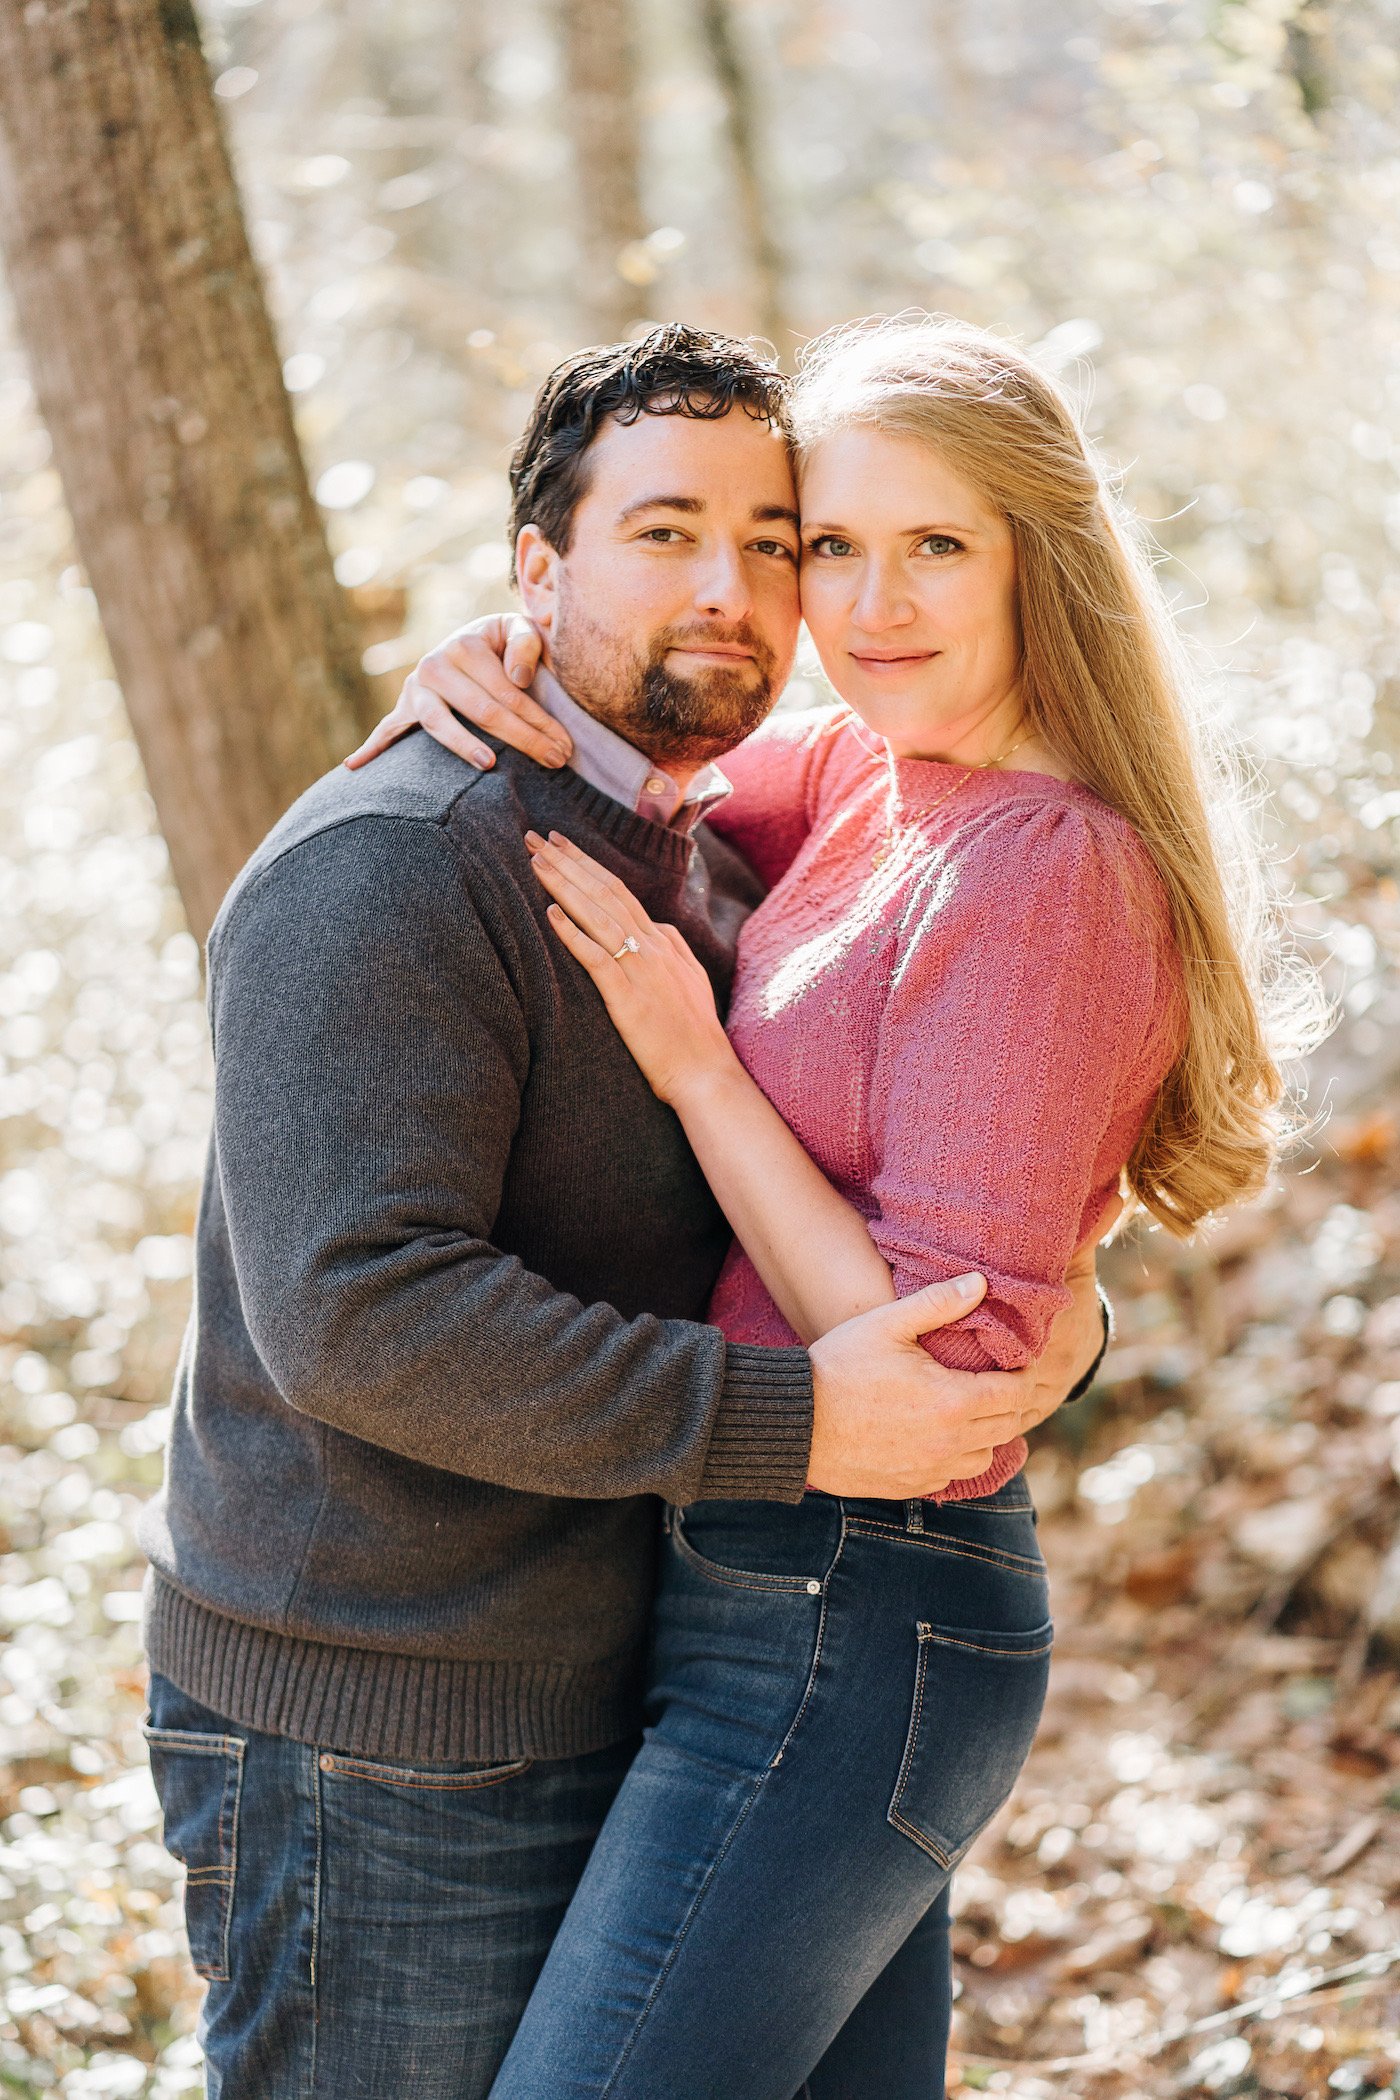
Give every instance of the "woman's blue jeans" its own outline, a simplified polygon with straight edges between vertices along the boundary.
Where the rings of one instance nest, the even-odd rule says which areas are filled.
[[[707,1502],[670,1514],[657,1604],[645,1742],[611,1809],[491,2095],[495,2100],[865,2100],[936,2100],[942,2093],[951,1995],[945,1890],[954,1865],[1007,1797],[1031,1745],[1044,1698],[1052,1636],[1045,1571],[1026,1483],[1019,1477],[987,1498],[955,1504],[842,1501],[812,1492],[798,1506]]]

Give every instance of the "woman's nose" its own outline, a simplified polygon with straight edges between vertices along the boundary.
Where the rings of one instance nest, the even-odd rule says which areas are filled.
[[[868,569],[863,579],[852,612],[853,623],[867,632],[907,625],[914,616],[913,604],[898,578],[880,570]]]

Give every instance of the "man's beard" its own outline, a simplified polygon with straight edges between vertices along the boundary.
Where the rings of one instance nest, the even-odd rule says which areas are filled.
[[[767,718],[776,697],[777,663],[773,652],[747,624],[665,628],[652,636],[643,655],[581,614],[561,609],[550,646],[551,667],[578,704],[658,763],[704,764],[733,749]],[[736,646],[751,651],[751,662],[700,666],[687,677],[668,669],[665,657],[675,647]]]

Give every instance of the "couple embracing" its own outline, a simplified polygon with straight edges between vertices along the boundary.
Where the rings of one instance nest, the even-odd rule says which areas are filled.
[[[209,942],[216,1115],[164,1494],[147,1514],[152,1761],[201,1973],[209,2092],[226,2100],[794,2100],[929,2100],[941,2092],[950,2003],[948,1877],[1012,1788],[1040,1716],[1052,1635],[1022,1434],[1086,1382],[1104,1342],[1092,1251],[1127,1197],[1179,1233],[1263,1181],[1280,1087],[1266,1027],[1267,936],[1245,865],[1217,854],[1206,804],[1220,787],[1199,744],[1162,602],[1064,398],[1023,353],[976,329],[930,321],[842,331],[813,347],[795,384],[748,346],[679,325],[568,360],[543,386],[512,465],[514,559],[529,628],[479,622],[427,660],[371,746],[301,799],[242,871]],[[802,617],[842,705],[766,718],[788,675]]]

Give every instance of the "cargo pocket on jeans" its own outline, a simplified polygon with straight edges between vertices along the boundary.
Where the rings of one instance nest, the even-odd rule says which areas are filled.
[[[240,1737],[147,1727],[145,1731],[154,1782],[163,1812],[165,1847],[186,1870],[185,1910],[190,1956],[197,1974],[209,1981],[228,1981],[230,1935],[237,1863],[238,1825],[245,1744]]]
[[[917,1655],[913,1701],[903,1757],[887,1820],[943,1867],[951,1868],[1008,1797],[1033,1742],[1044,1701],[1053,1636],[1050,1622],[1028,1632],[945,1629],[920,1622],[917,1627]]]

